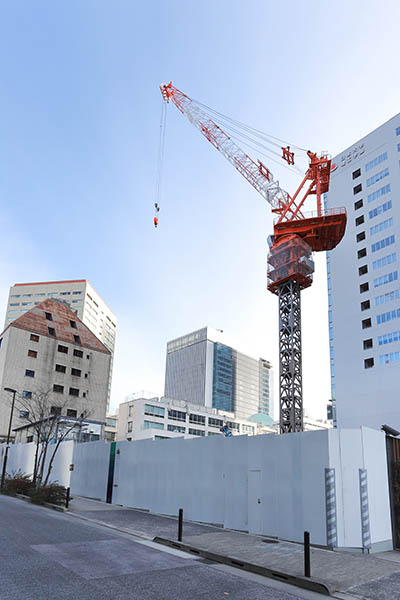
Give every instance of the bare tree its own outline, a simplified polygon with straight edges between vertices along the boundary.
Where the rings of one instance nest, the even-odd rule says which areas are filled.
[[[56,454],[61,444],[74,429],[81,429],[83,421],[88,418],[89,414],[86,410],[78,418],[62,416],[69,400],[58,402],[56,407],[53,403],[51,390],[38,390],[32,392],[29,397],[19,394],[16,398],[16,404],[21,416],[28,424],[36,446],[32,479],[37,486],[48,483]],[[46,459],[49,453],[49,458],[46,475],[45,471]],[[54,443],[54,448],[51,453],[50,448]]]

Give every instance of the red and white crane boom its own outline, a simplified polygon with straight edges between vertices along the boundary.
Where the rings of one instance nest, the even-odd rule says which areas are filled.
[[[345,208],[322,210],[321,195],[328,191],[331,167],[331,161],[325,152],[320,156],[308,150],[309,165],[301,183],[293,196],[282,189],[270,170],[259,160],[255,161],[244,152],[201,105],[173,86],[171,82],[160,86],[163,99],[174,104],[217,150],[235,167],[272,207],[272,211],[279,215],[274,225],[274,232],[268,258],[268,289],[279,297],[280,415],[280,433],[302,431],[303,424],[300,291],[312,284],[314,265],[312,258],[312,251],[332,250],[344,236],[347,216]],[[311,194],[316,196],[317,210],[311,216],[301,213],[305,201]],[[288,147],[281,147],[283,159],[290,165],[294,165],[294,155]]]

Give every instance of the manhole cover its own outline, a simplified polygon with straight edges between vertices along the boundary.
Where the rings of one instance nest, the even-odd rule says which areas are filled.
[[[279,542],[278,540],[268,539],[263,539],[262,542],[269,544],[278,544]]]

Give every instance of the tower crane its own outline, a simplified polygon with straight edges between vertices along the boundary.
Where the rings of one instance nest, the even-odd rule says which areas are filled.
[[[301,311],[300,292],[312,284],[314,268],[312,253],[334,249],[344,236],[347,217],[345,207],[322,210],[321,197],[329,188],[331,161],[327,153],[317,154],[307,150],[309,163],[303,179],[293,195],[282,189],[269,168],[261,160],[254,161],[217,122],[219,113],[192,99],[170,83],[160,85],[162,97],[167,103],[172,102],[178,109],[260,194],[272,206],[272,212],[276,214],[273,235],[269,236],[268,273],[268,290],[279,297],[279,373],[280,395],[280,433],[303,431],[302,364],[301,331]],[[316,198],[316,212],[303,213],[304,204],[307,198],[314,194]],[[289,146],[282,146],[282,158],[290,165],[294,165],[294,155]]]

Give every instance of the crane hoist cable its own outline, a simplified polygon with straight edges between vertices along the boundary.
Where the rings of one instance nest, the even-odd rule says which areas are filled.
[[[160,208],[162,193],[162,185],[164,161],[167,117],[167,104],[161,99],[161,111],[159,131],[159,141],[157,165],[156,172],[155,193],[153,225],[156,229],[158,225],[158,215]]]

